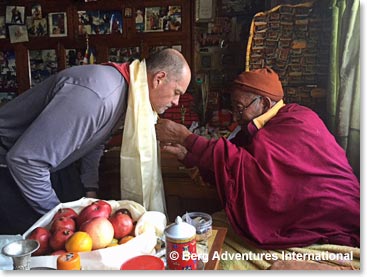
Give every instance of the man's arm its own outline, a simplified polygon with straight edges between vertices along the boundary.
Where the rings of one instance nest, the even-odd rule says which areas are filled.
[[[99,184],[98,185],[99,177],[99,168],[100,160],[103,154],[104,145],[100,145],[91,151],[81,159],[81,180],[85,188],[86,192],[86,196],[89,197],[95,198],[98,196]]]
[[[10,171],[26,200],[36,211],[42,214],[46,213],[60,202],[52,187],[50,179],[50,170],[56,167],[76,150],[83,146],[94,134],[100,123],[94,115],[101,113],[102,105],[94,94],[87,93],[88,89],[86,88],[69,84],[63,86],[63,93],[59,92],[43,111],[18,140],[16,144],[10,149],[6,157],[8,166]],[[85,89],[86,93],[82,93]]]

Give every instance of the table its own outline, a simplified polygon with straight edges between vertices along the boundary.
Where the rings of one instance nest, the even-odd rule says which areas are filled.
[[[213,226],[212,229],[212,235],[209,239],[209,257],[208,261],[205,266],[205,270],[217,270],[219,265],[219,259],[213,259],[213,255],[216,253],[221,253],[223,244],[226,236],[227,230],[227,228],[223,227],[219,227]]]

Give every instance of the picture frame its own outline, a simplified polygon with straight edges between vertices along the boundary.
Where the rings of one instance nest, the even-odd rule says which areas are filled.
[[[6,31],[5,16],[0,16],[0,39],[6,38]]]
[[[27,28],[26,25],[9,25],[8,27],[9,33],[10,43],[14,43],[25,42],[29,41]]]
[[[31,16],[27,16],[26,18],[28,34],[29,37],[38,37],[47,36],[47,30],[48,32],[47,23],[47,18],[35,19]]]
[[[32,17],[33,19],[38,20],[42,19],[42,8],[40,4],[36,4],[34,5],[33,5],[31,9]]]
[[[145,9],[143,8],[137,8],[135,14],[135,28],[137,32],[144,32],[145,25],[144,22],[144,17],[145,17],[144,13]]]
[[[180,31],[182,26],[181,27],[182,21],[182,17],[181,10],[182,10],[181,6],[177,5],[173,5],[175,6],[168,6],[167,14],[163,17],[163,27],[165,31]]]
[[[52,37],[63,37],[67,36],[67,16],[66,12],[54,12],[48,14],[49,30],[49,36]]]
[[[57,72],[57,67],[58,69],[56,50],[54,49],[44,49],[40,50],[29,50],[29,55],[30,79],[30,86],[33,87],[46,79]]]
[[[0,92],[16,92],[17,90],[18,85],[16,77],[15,53],[14,50],[0,50]],[[5,100],[2,100],[1,103],[5,102]],[[7,96],[5,98],[10,100]]]
[[[78,34],[80,35],[84,35],[88,34],[88,35],[92,33],[91,20],[89,14],[84,10],[80,11],[77,11],[78,17]]]
[[[145,24],[144,32],[163,32],[163,21],[161,17],[162,11],[162,7],[146,7],[145,10],[145,16],[144,20]]]
[[[124,10],[124,17],[129,18],[133,17],[132,16],[132,8],[128,7],[127,6]]]
[[[6,6],[6,19],[5,23],[8,24],[13,24],[24,25],[25,23],[25,7],[23,6]]]
[[[210,22],[214,21],[215,13],[215,0],[196,0],[195,3],[195,21],[199,23],[201,22],[205,23],[206,22]]]

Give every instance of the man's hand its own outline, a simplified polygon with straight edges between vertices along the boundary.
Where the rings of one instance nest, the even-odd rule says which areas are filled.
[[[159,119],[156,125],[155,126],[156,130],[157,138],[160,142],[165,144],[169,143],[174,144],[179,144],[183,145],[185,140],[191,133],[184,125],[176,123],[173,121],[166,119]]]
[[[97,198],[97,192],[95,191],[87,191],[86,193],[86,197],[89,198]]]

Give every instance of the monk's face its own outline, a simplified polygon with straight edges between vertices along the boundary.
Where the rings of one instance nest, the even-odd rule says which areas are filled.
[[[240,89],[234,88],[231,94],[231,102],[233,117],[238,124],[242,126],[247,126],[248,123],[260,115],[264,112],[264,107],[263,103],[264,101],[263,97],[255,94],[247,93]]]
[[[191,77],[191,73],[189,68],[184,68],[182,76],[178,78],[174,76],[169,76],[169,74],[163,71],[159,72],[152,76],[151,81],[149,85],[149,92],[150,102],[153,108],[158,114],[162,114],[169,108],[173,106],[177,106],[179,102],[180,97],[185,93],[190,82]]]

